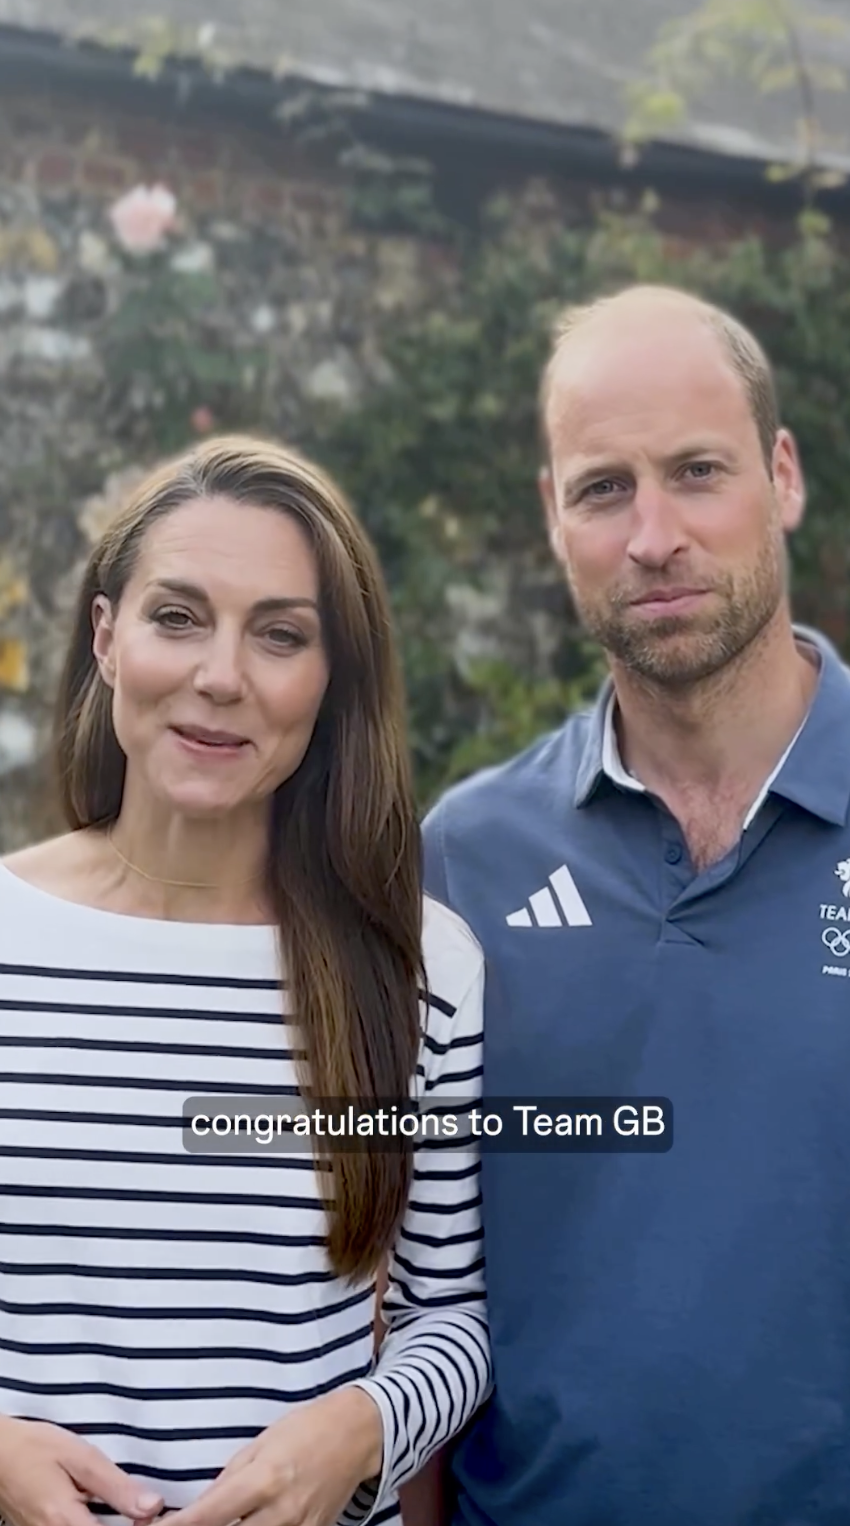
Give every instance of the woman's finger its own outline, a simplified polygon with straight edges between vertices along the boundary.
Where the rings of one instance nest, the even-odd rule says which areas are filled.
[[[244,1520],[265,1503],[259,1479],[252,1476],[251,1471],[242,1467],[227,1476],[223,1473],[203,1494],[190,1505],[170,1515],[167,1519],[168,1526],[233,1526],[234,1522]]]
[[[134,1521],[149,1520],[162,1509],[164,1499],[154,1490],[146,1487],[133,1480],[99,1450],[74,1437],[69,1439],[80,1444],[70,1446],[61,1455],[60,1462],[78,1488],[91,1497],[108,1505],[118,1513]]]

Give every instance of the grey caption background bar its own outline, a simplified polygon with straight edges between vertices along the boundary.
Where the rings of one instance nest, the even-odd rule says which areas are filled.
[[[187,1152],[197,1154],[306,1154],[343,1143],[350,1152],[467,1148],[473,1145],[483,1152],[520,1153],[667,1153],[673,1146],[673,1108],[670,1099],[656,1097],[458,1098],[432,1105],[405,1101],[372,1103],[361,1106],[335,1100],[306,1102],[298,1096],[273,1093],[187,1098],[183,1108],[183,1143]]]

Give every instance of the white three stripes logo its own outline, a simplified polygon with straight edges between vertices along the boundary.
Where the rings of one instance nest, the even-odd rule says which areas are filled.
[[[592,926],[590,916],[567,865],[563,865],[549,877],[549,885],[529,897],[530,910],[522,909],[507,915],[506,922],[511,927],[563,927],[564,923],[568,926]],[[559,913],[558,904],[564,917]]]

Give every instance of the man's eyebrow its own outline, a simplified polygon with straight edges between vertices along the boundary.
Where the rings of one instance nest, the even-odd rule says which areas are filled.
[[[157,579],[150,586],[183,598],[187,598],[209,607],[211,602],[206,592],[200,587],[184,580],[174,579]],[[305,596],[284,597],[269,597],[259,601],[252,608],[253,614],[263,614],[300,607],[306,607],[318,612],[318,602]]]
[[[633,467],[621,460],[599,458],[601,459],[564,480],[562,495],[564,504],[574,502],[586,488],[594,482],[616,477],[634,478]],[[674,469],[688,461],[708,457],[720,457],[729,463],[737,459],[734,451],[726,444],[703,437],[689,442],[661,460],[665,470]]]
[[[685,461],[708,457],[721,457],[726,460],[735,459],[735,453],[727,444],[723,444],[717,440],[713,441],[707,438],[700,438],[686,444],[664,459],[664,464],[667,468],[682,465]]]

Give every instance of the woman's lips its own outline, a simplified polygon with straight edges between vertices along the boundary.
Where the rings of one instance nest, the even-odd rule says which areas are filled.
[[[247,739],[231,733],[212,731],[202,728],[173,726],[171,730],[181,745],[195,756],[220,757],[232,757],[238,754],[249,744]]]

